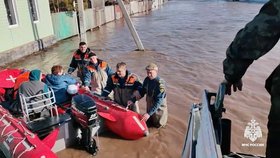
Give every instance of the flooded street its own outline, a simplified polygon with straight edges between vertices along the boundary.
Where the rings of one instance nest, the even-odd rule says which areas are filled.
[[[100,150],[96,158],[132,158],[136,157],[143,158],[179,158],[182,150],[191,104],[199,102],[204,89],[215,92],[219,84],[223,80],[222,63],[225,57],[226,50],[236,33],[257,14],[263,3],[252,2],[208,1],[200,1],[190,0],[188,1],[170,1],[161,8],[147,14],[139,14],[131,17],[146,50],[145,52],[135,52],[136,46],[123,19],[102,26],[99,30],[87,33],[89,47],[95,50],[99,58],[104,59],[115,70],[115,64],[122,61],[126,62],[130,71],[139,75],[143,81],[146,75],[144,68],[148,63],[153,62],[157,63],[159,67],[159,75],[167,82],[167,90],[169,118],[167,127],[159,130],[150,128],[151,133],[148,137],[135,141],[124,140],[111,134],[100,135]],[[227,110],[224,116],[232,119],[232,140],[231,147],[232,151],[264,155],[266,146],[258,147],[243,147],[242,143],[251,143],[248,139],[243,136],[247,123],[254,119],[259,123],[264,136],[255,142],[266,144],[267,128],[266,130],[267,117],[270,106],[269,96],[264,87],[265,80],[279,63],[280,59],[280,43],[269,53],[252,64],[243,78],[243,91],[225,97],[225,106]],[[74,51],[78,48],[79,38],[74,37],[57,43],[45,52],[33,55],[8,66],[28,69],[39,68],[45,73],[50,73],[51,67],[55,64],[61,64],[67,69]],[[92,157],[84,151],[75,149],[68,149],[58,153],[59,158]],[[141,113],[145,112],[145,100],[140,101]]]

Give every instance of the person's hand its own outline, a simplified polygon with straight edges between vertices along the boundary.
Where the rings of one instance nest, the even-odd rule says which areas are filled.
[[[87,91],[90,91],[89,87],[87,86],[82,86],[82,90],[83,89]]]
[[[134,91],[132,96],[136,98],[136,100],[140,100],[141,98],[141,96],[138,90],[137,90],[135,91]]]
[[[145,121],[146,122],[150,117],[151,116],[147,113],[143,114],[143,115],[141,119],[141,121]]]
[[[134,103],[130,100],[127,101],[127,105],[126,109],[127,109]]]
[[[238,88],[239,91],[243,91],[242,90],[243,83],[241,78],[238,82],[234,83],[232,83],[226,80],[226,79],[222,82],[225,84],[226,88],[225,94],[231,95],[231,87],[233,87],[233,91],[236,92]]]
[[[100,99],[103,100],[110,100],[110,97],[106,96],[100,96]]]
[[[76,85],[79,87],[81,87],[82,83],[78,81],[77,80]]]
[[[101,101],[102,100],[106,100],[106,97],[104,96],[100,96]]]
[[[71,67],[69,67],[67,72],[70,76],[74,71],[75,69]]]

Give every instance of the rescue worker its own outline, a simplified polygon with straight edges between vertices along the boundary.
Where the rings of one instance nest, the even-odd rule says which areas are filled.
[[[89,62],[89,53],[93,52],[87,46],[85,42],[80,42],[79,45],[79,49],[76,50],[73,55],[71,62],[69,66],[68,73],[71,74],[77,69],[77,75],[83,83],[84,78],[83,69]]]
[[[249,66],[256,60],[271,50],[278,41],[280,37],[280,0],[270,0],[261,8],[260,12],[256,15],[252,21],[248,23],[245,27],[238,32],[235,38],[228,48],[226,54],[226,58],[223,63],[223,68],[225,77],[226,89],[226,94],[231,94],[231,86],[235,92],[238,88],[238,90],[242,91],[242,78],[246,71]],[[268,92],[271,96],[271,107],[270,112],[268,118],[268,133],[266,151],[266,158],[278,158],[280,154],[279,146],[280,146],[280,78],[280,64],[277,67],[268,78],[266,81],[265,87]]]
[[[57,105],[61,105],[71,100],[71,95],[67,93],[67,89],[69,85],[72,85],[77,83],[76,79],[75,79],[69,75],[63,73],[63,67],[60,65],[54,65],[51,69],[52,74],[47,74],[45,78],[45,83],[50,87],[53,89],[55,96]]]
[[[103,97],[107,97],[113,90],[114,94],[114,101],[119,104],[133,111],[138,113],[140,112],[139,108],[138,103],[135,99],[134,102],[129,102],[132,98],[136,97],[136,98],[140,98],[140,95],[138,90],[142,87],[142,84],[137,75],[128,71],[126,63],[122,62],[121,62],[116,65],[116,71],[108,80],[107,85],[104,90],[102,94]]]
[[[140,89],[140,94],[143,98],[146,93],[146,100],[147,106],[146,113],[142,115],[142,120],[143,120],[147,121],[147,125],[149,126],[153,126],[157,128],[164,127],[167,123],[168,115],[166,94],[165,81],[158,76],[158,67],[156,64],[152,63],[146,67],[147,76],[144,81],[143,84],[141,91]],[[135,100],[135,98],[132,99]]]
[[[84,68],[83,71],[84,76],[83,85],[86,90],[90,90],[93,91],[98,94],[101,95],[101,94],[103,90],[106,86],[107,80],[109,75],[113,74],[113,72],[112,70],[106,62],[98,58],[95,53],[91,52],[88,56],[88,57],[90,61]]]

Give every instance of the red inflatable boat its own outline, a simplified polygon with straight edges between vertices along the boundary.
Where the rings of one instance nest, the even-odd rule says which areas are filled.
[[[38,138],[36,134],[32,133],[29,129],[25,128],[27,127],[25,123],[19,119],[15,118],[5,109],[1,106],[0,107],[0,157],[13,158],[54,158],[58,157],[51,151],[51,149],[54,144],[53,140],[50,142],[49,138],[55,135],[57,135],[58,131],[54,131],[53,134],[50,135],[43,140],[43,141]]]
[[[59,145],[60,142],[66,147],[76,141],[77,135],[77,127],[72,125],[72,122],[78,123],[79,127],[82,131],[91,132],[87,135],[82,133],[82,143],[88,139],[88,143],[83,144],[86,150],[93,155],[96,154],[96,145],[94,140],[92,136],[99,130],[99,124],[95,109],[95,113],[90,113],[93,107],[97,110],[97,114],[104,119],[105,126],[110,130],[125,139],[134,140],[141,138],[149,134],[146,122],[140,120],[142,116],[139,114],[124,108],[111,101],[103,100],[99,97],[91,93],[79,91],[82,94],[95,101],[87,107],[82,107],[87,113],[77,108],[75,109],[69,105],[68,109],[74,114],[78,111],[79,115],[72,115],[76,119],[71,119],[69,114],[65,113],[65,109],[57,109],[61,112],[56,115],[49,118],[45,118],[39,123],[35,122],[34,124],[29,122],[28,124],[22,119],[16,118],[0,105],[0,158],[4,157],[7,158],[57,158],[53,151],[58,151],[63,149]],[[28,79],[28,74],[27,76],[19,70],[15,69],[6,69],[0,71],[0,103],[6,101],[4,97],[10,88],[16,90],[20,83]],[[45,138],[40,135],[40,130],[48,127],[55,127],[56,129],[47,134]],[[69,121],[71,122],[61,128],[59,127]],[[95,102],[96,108],[94,105]]]
[[[130,110],[126,109],[112,101],[107,100],[103,100],[99,97],[93,94],[88,93],[84,93],[94,99],[95,103],[97,107],[98,115],[105,119],[105,126],[110,130],[123,138],[133,140],[141,138],[148,135],[149,133],[147,126],[145,121],[140,120],[142,116],[139,114]]]

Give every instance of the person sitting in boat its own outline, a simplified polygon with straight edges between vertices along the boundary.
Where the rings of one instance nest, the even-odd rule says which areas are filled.
[[[147,106],[146,113],[142,115],[142,120],[147,121],[147,125],[149,126],[153,126],[157,128],[164,127],[167,123],[168,116],[167,103],[166,94],[165,81],[161,78],[158,75],[158,67],[156,64],[152,63],[146,67],[147,75],[140,90],[140,94],[143,98],[146,93],[146,100]],[[136,100],[136,96],[130,101],[134,102]]]
[[[18,90],[18,94],[21,94],[25,96],[25,97],[29,97],[34,96],[39,94],[48,92],[48,87],[45,83],[41,81],[42,77],[42,74],[40,70],[36,69],[31,71],[30,70],[29,77],[29,81],[26,81],[21,84]],[[40,97],[35,97],[30,100],[30,102],[35,102],[44,99],[42,96]],[[42,110],[43,109],[38,109],[34,110],[34,113],[40,114]],[[45,104],[45,102],[40,102],[42,103],[38,103],[37,105],[41,104]],[[19,95],[17,96],[18,100],[19,100]],[[18,101],[19,103],[21,102],[19,101]],[[17,105],[20,106],[20,104]],[[45,97],[47,97],[46,95]],[[44,115],[43,113],[42,115]],[[19,107],[18,108],[19,110]]]
[[[71,95],[67,93],[67,87],[70,85],[75,84],[77,83],[76,79],[75,79],[69,75],[63,73],[63,67],[60,65],[54,65],[51,69],[51,74],[47,74],[45,78],[45,82],[48,86],[52,88],[54,92],[56,100],[56,104],[59,105],[60,105],[67,102],[71,100]]]
[[[83,69],[87,64],[88,66],[89,60],[89,54],[94,52],[89,49],[91,48],[88,48],[86,43],[84,42],[80,42],[79,45],[79,49],[76,50],[73,55],[71,62],[69,66],[68,73],[71,74],[77,69],[77,75],[83,83],[84,79]]]
[[[131,73],[127,70],[126,63],[122,62],[121,62],[116,65],[116,72],[108,79],[107,84],[101,96],[106,97],[113,91],[114,93],[114,101],[119,104],[125,107],[128,107],[129,109],[138,113],[140,112],[139,109],[138,104],[136,100],[133,102],[127,102],[130,100],[135,97],[136,98],[140,98],[140,95],[138,90],[142,87],[142,84],[139,78],[136,74]]]
[[[96,54],[94,53],[90,53],[88,57],[89,57],[90,62],[84,67],[83,72],[84,75],[83,86],[86,90],[90,90],[100,95],[105,87],[107,82],[108,76],[109,76],[114,73],[113,72],[109,65],[104,61],[98,58]]]

